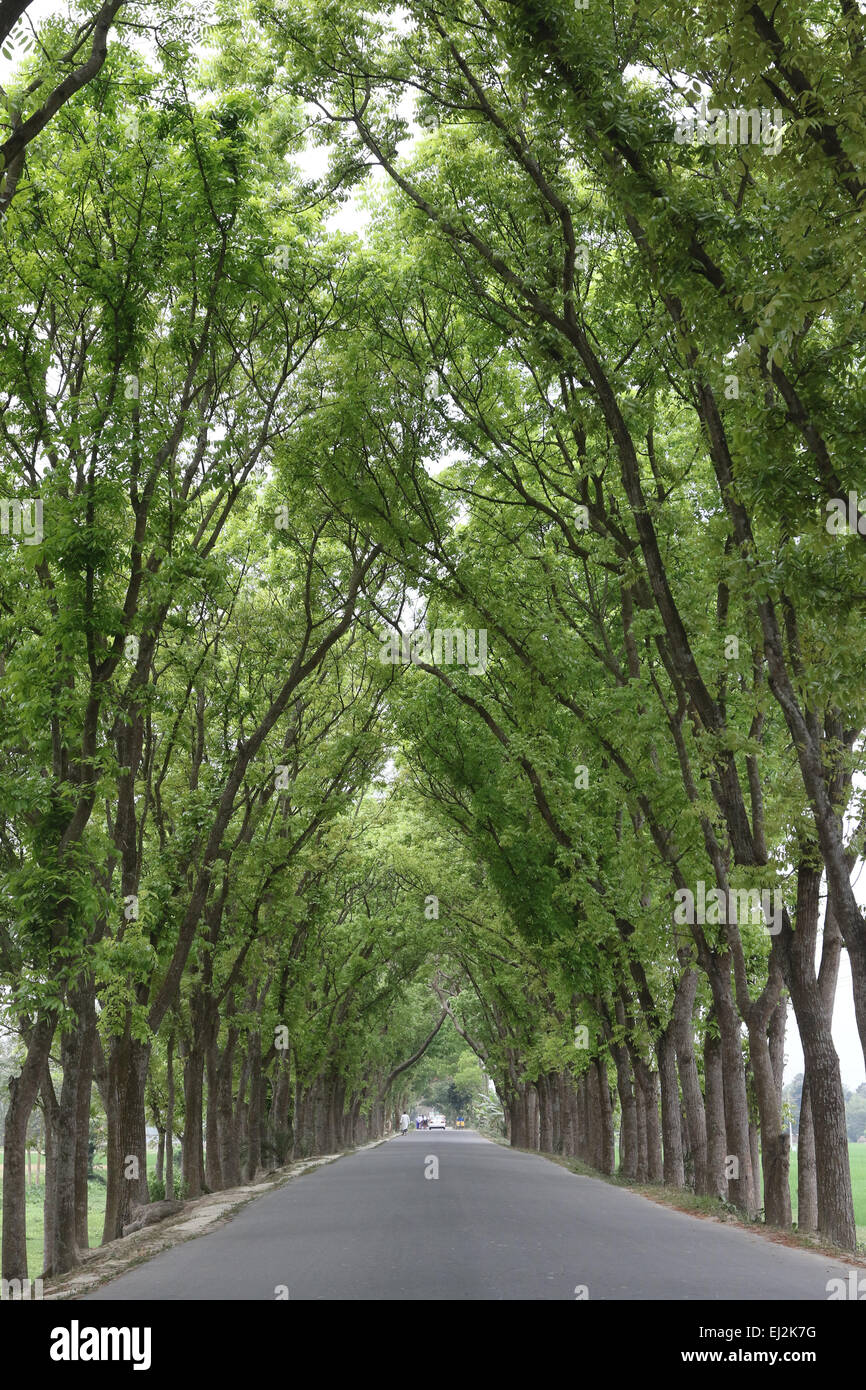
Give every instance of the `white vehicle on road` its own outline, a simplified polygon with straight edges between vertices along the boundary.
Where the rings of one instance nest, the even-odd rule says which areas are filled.
[[[446,1129],[446,1121],[444,1115],[431,1115],[429,1123],[429,1129]]]

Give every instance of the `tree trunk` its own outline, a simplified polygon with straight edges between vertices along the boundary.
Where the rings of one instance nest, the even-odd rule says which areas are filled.
[[[658,1058],[661,1099],[663,1146],[663,1178],[665,1185],[681,1189],[685,1186],[684,1161],[683,1157],[680,1098],[677,1080],[676,1053],[674,1038],[674,1024],[672,1020],[658,1041]]]
[[[838,1058],[831,1034],[832,1007],[838,963],[839,929],[829,908],[825,923],[825,937],[820,975],[816,979],[814,966],[821,872],[802,864],[798,866],[796,931],[791,931],[784,923],[780,943],[784,971],[797,1021],[803,1049],[813,1129],[817,1196],[817,1230],[844,1249],[855,1249],[856,1238],[845,1109]],[[803,1156],[808,1166],[811,1156],[807,1150]]]
[[[737,1160],[729,1165],[728,1199],[751,1217],[757,1210],[752,1169],[748,1105],[739,1018],[735,1010],[731,996],[729,975],[725,974],[727,967],[722,961],[711,977],[716,1015],[720,1030],[727,1158]]]
[[[45,1184],[43,1206],[43,1274],[49,1267],[54,1253],[56,1220],[56,1169],[57,1123],[59,1105],[48,1065],[45,1066],[41,1090],[43,1101],[43,1112],[46,1162],[45,1169]]]
[[[174,1120],[175,1098],[174,1063],[174,1028],[168,1034],[166,1057],[167,1097],[165,1129],[165,1197],[169,1200],[174,1199],[175,1192],[174,1169]]]
[[[213,1020],[209,1020],[205,1057],[207,1088],[206,1113],[205,1179],[208,1190],[214,1192],[222,1190],[225,1185],[222,1169],[222,1148],[219,1129],[219,1080],[218,1035],[219,1021],[217,1016],[215,1027]]]
[[[242,1054],[234,1111],[234,1126],[239,1148],[246,1145],[247,1131],[247,1110],[246,1093],[249,1076],[249,1055],[248,1048]]]
[[[690,1149],[693,1161],[695,1192],[700,1195],[715,1194],[717,1190],[711,1179],[708,1164],[708,1148],[706,1115],[695,1054],[693,1012],[698,979],[696,971],[687,968],[680,980],[674,1002],[674,1036],[678,1069]]]
[[[50,1203],[53,1211],[52,1240],[46,1251],[46,1275],[59,1275],[73,1268],[80,1259],[76,1238],[77,1226],[76,1200],[77,1128],[79,1108],[79,1085],[84,1041],[80,1027],[61,1032],[60,1045],[62,1081],[55,1123],[55,1138],[50,1191]]]
[[[813,1119],[819,1115],[821,1121],[814,1123],[815,1158],[817,1185],[817,1228],[819,1233],[845,1249],[856,1249],[856,1236],[845,1111],[838,1057],[831,1035],[822,1018],[815,1018],[808,1039],[801,1032]]]
[[[601,1129],[602,1153],[601,1171],[612,1176],[615,1171],[615,1137],[613,1111],[607,1068],[601,1058],[596,1058],[594,1062],[598,1083]]]
[[[192,1044],[185,1050],[183,1074],[184,1109],[184,1138],[182,1160],[183,1191],[185,1198],[193,1199],[202,1195],[204,1176],[203,1125],[203,1085],[204,1055],[198,1039],[194,1039]]]
[[[76,1241],[79,1251],[87,1250],[90,1244],[89,1233],[89,1190],[91,1101],[93,1084],[96,1032],[96,1017],[92,987],[81,991],[84,1004],[81,1015],[82,1036],[76,1114],[75,1206],[76,1212]]]
[[[594,1078],[591,1070],[583,1074],[578,1081],[574,1104],[576,1141],[576,1151],[583,1161],[594,1164],[598,1156],[594,1151],[592,1117],[592,1094]]]
[[[659,1117],[659,1087],[658,1074],[638,1055],[635,1061],[635,1074],[643,1095],[644,1105],[644,1120],[646,1140],[646,1160],[648,1181],[661,1184],[664,1172]]]
[[[704,1051],[706,1140],[707,1144],[707,1178],[710,1194],[722,1198],[727,1198],[726,1160],[727,1150],[725,1123],[724,1088],[722,1069],[721,1042],[712,1032],[710,1018],[705,1036]]]
[[[642,1183],[647,1182],[649,1177],[647,1135],[647,1114],[645,1094],[637,1074],[636,1063],[632,1062],[632,1066],[637,1134],[637,1180]]]
[[[30,1032],[26,1056],[19,1076],[9,1080],[10,1098],[4,1124],[4,1139],[2,1279],[24,1279],[28,1277],[26,1241],[26,1193],[25,1160],[27,1127],[48,1060],[56,1022],[55,1015],[49,1014],[39,1019]]]
[[[233,1093],[234,1056],[238,1037],[237,1029],[230,1025],[225,1046],[219,1061],[217,1111],[220,1148],[220,1164],[225,1186],[231,1188],[239,1186],[241,1182],[241,1172],[238,1134],[234,1116]]]
[[[750,1149],[751,1169],[755,1186],[758,1187],[760,1183],[760,1160],[758,1127],[754,1122],[750,1121],[749,1126],[749,1143]]]
[[[797,1160],[798,1204],[797,1226],[799,1231],[813,1233],[818,1230],[817,1183],[817,1174],[814,1130],[810,1097],[808,1072],[804,1072],[804,1077],[798,1126]]]
[[[637,1105],[630,1070],[627,1050],[623,1044],[611,1044],[611,1051],[615,1063],[621,1115],[620,1150],[620,1168],[622,1175],[628,1179],[633,1180],[637,1179],[639,1158],[637,1119]]]
[[[275,1065],[275,1078],[271,1116],[271,1133],[277,1165],[285,1164],[291,1149],[292,1136],[289,1123],[289,1110],[291,1098],[291,1081],[289,1068],[286,1060],[278,1055]],[[356,1142],[356,1132],[360,1118],[360,1097],[353,1102],[352,1111],[352,1142]]]
[[[525,1089],[527,1112],[527,1128],[530,1140],[529,1146],[533,1151],[537,1151],[539,1147],[539,1117],[538,1096],[534,1084],[530,1083]]]
[[[145,1121],[145,1087],[151,1047],[132,1038],[128,1023],[124,1034],[115,1038],[109,1055],[106,1093],[108,1134],[107,1189],[103,1244],[120,1237],[124,1225],[130,1223],[133,1205],[148,1203]]]
[[[550,1078],[545,1074],[540,1074],[536,1082],[539,1114],[539,1150],[546,1153],[554,1153],[553,1132],[553,1120]]]
[[[751,1062],[760,1117],[764,1204],[764,1216],[766,1224],[788,1229],[792,1226],[789,1177],[789,1135],[782,1125],[781,1094],[777,1086],[765,1029],[759,1024],[749,1029]]]
[[[262,1152],[261,1148],[262,1128],[261,1124],[262,1098],[261,1038],[259,1031],[250,1035],[249,1046],[249,1060],[250,1092],[247,1129],[247,1156],[244,1174],[245,1181],[252,1184],[261,1168]]]

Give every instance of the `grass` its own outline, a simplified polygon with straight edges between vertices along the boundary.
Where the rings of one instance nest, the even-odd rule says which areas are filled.
[[[28,1185],[26,1192],[26,1207],[28,1274],[31,1279],[39,1276],[43,1267],[43,1208],[45,1188],[43,1183]],[[89,1243],[92,1249],[101,1243],[105,1210],[106,1188],[103,1183],[92,1179],[89,1183],[88,1218]],[[94,1172],[105,1178],[105,1156],[101,1155],[94,1163]],[[148,1149],[147,1156],[148,1172],[149,1176],[155,1172],[156,1152]],[[0,1200],[2,1200],[2,1164],[0,1164]],[[176,1172],[179,1172],[179,1150],[176,1154]]]
[[[742,1216],[733,1205],[705,1196],[699,1196],[688,1190],[668,1188],[660,1184],[638,1184],[617,1174],[611,1176],[602,1174],[578,1159],[541,1154],[578,1174],[601,1179],[611,1184],[635,1190],[680,1210],[708,1215],[718,1215],[722,1210],[746,1224]],[[848,1142],[857,1240],[861,1251],[866,1247],[866,1145]],[[797,1176],[796,1153],[791,1153],[790,1179],[792,1202],[792,1220],[797,1223]],[[801,1242],[810,1247],[816,1238],[803,1235]]]
[[[866,1245],[866,1144],[849,1143],[848,1148],[851,1173],[854,1210],[858,1242]],[[792,1207],[792,1215],[795,1223],[797,1219],[797,1154],[791,1153],[790,1184]]]

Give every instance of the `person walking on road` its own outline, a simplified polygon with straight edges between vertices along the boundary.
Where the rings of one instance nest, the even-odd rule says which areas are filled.
[[[407,1133],[409,1126],[410,1120],[409,1113],[403,1112],[400,1119],[400,1133],[404,1135]]]

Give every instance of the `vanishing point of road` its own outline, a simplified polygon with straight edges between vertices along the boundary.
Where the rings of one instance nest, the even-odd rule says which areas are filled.
[[[86,1296],[95,1300],[382,1300],[707,1300],[827,1300],[827,1280],[848,1275],[848,1266],[828,1257],[790,1248],[742,1229],[681,1213],[594,1178],[579,1176],[544,1158],[506,1148],[469,1131],[411,1132],[313,1169],[245,1206],[221,1228],[168,1250]]]

